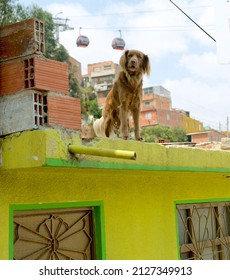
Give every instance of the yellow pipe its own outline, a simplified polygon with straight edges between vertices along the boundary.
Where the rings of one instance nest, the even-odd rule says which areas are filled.
[[[85,154],[89,155],[100,156],[109,157],[126,159],[135,160],[136,158],[136,152],[133,151],[119,150],[108,149],[91,147],[87,147],[80,145],[69,145],[68,148],[69,152],[76,154]]]

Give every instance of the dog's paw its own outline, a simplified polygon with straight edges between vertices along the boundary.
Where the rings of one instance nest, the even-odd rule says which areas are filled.
[[[144,138],[140,137],[136,138],[137,141],[144,141]]]

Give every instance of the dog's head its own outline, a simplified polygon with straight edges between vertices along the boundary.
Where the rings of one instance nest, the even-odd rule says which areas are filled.
[[[149,75],[150,73],[150,64],[149,57],[145,54],[140,51],[134,50],[126,50],[123,54],[120,59],[120,64],[122,68],[122,69],[130,73],[130,74],[141,73]]]

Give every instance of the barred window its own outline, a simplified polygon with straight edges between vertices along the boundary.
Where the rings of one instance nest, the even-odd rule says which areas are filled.
[[[87,208],[54,209],[44,210],[22,211],[14,211],[14,259],[19,260],[78,260],[95,259],[95,240],[93,207]]]
[[[177,204],[178,230],[179,234],[180,254],[180,258],[184,260],[230,260],[230,202],[217,202],[215,203],[182,204]]]

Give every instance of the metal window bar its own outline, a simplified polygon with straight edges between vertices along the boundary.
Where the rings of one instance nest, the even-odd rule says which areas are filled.
[[[180,246],[181,259],[201,260],[206,259],[216,260],[223,259],[227,260],[230,259],[230,202],[221,203],[209,203],[191,204],[177,205],[178,222]]]
[[[14,215],[14,259],[29,260],[37,259],[50,260],[62,260],[95,259],[94,238],[95,240],[93,227],[94,229],[93,212],[94,210],[91,206],[86,208],[58,209],[26,211],[16,211]]]

